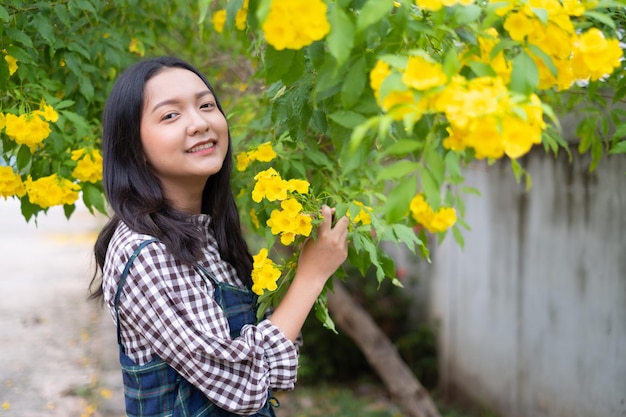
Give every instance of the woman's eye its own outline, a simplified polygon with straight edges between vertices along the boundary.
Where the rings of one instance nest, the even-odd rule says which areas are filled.
[[[162,118],[162,120],[168,120],[174,118],[176,115],[176,113],[167,113],[169,114],[165,114]]]
[[[211,108],[215,107],[215,104],[212,102],[207,102],[209,103],[205,103],[200,106],[200,108],[206,109],[207,108]]]

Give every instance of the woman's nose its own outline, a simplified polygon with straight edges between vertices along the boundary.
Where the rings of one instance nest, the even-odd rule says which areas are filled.
[[[194,135],[197,133],[208,131],[210,127],[210,124],[206,117],[206,115],[199,111],[192,112],[188,127],[188,135]]]

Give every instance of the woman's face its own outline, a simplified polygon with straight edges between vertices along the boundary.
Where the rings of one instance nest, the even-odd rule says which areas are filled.
[[[155,174],[160,180],[166,196],[171,199],[182,193],[201,193],[208,178],[220,170],[228,150],[228,128],[226,119],[217,106],[215,98],[204,82],[193,72],[179,68],[166,68],[149,80],[145,85],[143,110],[140,129],[142,143],[146,159]]]

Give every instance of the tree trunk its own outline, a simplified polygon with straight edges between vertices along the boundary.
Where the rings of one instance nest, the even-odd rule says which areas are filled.
[[[327,293],[329,311],[334,321],[340,329],[350,336],[364,354],[369,363],[384,383],[392,399],[400,408],[406,417],[441,417],[426,389],[420,383],[399,355],[395,347],[388,338],[376,324],[370,315],[359,305],[355,301],[340,282],[334,281],[334,292]]]

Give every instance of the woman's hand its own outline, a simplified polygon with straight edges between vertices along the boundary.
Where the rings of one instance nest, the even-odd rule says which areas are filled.
[[[306,242],[300,255],[298,265],[294,279],[282,300],[272,315],[270,319],[283,333],[290,340],[295,341],[305,320],[327,281],[347,257],[347,233],[348,219],[344,216],[338,220],[333,227],[332,222],[334,210],[325,205],[321,209],[322,220],[317,231],[317,239],[310,239]]]
[[[341,265],[346,260],[348,251],[347,242],[347,234],[348,218],[344,216],[338,220],[333,227],[332,221],[335,210],[324,205],[321,210],[321,215],[323,219],[318,228],[317,233],[317,239],[308,239],[303,248],[299,258],[298,267],[296,278],[301,276],[314,280],[319,284],[321,284],[320,291],[324,284]]]

